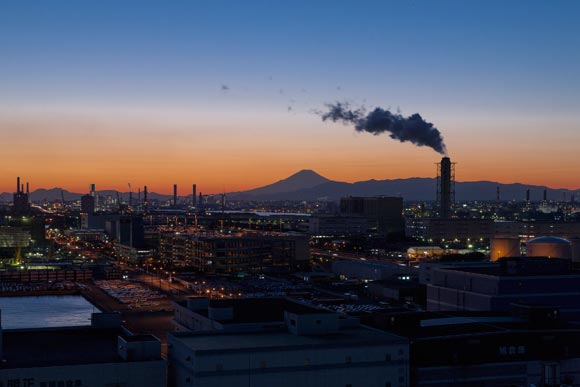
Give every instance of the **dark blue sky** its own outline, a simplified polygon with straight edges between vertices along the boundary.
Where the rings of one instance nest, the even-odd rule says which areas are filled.
[[[280,88],[290,93],[304,88],[318,98],[332,98],[339,94],[337,88],[349,97],[396,105],[454,104],[467,107],[480,104],[504,110],[534,108],[563,110],[577,108],[580,95],[580,1],[218,1],[52,1],[3,2],[0,8],[0,32],[2,101],[30,103],[50,96],[53,103],[110,103],[162,103],[203,99],[222,84],[248,92],[252,98],[270,100],[267,91]]]

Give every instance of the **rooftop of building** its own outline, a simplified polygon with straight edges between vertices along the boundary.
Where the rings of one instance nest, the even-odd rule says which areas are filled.
[[[284,313],[286,311],[297,314],[327,314],[331,312],[299,303],[283,298],[239,298],[235,299],[221,299],[209,300],[209,308],[233,308],[233,319],[227,321],[228,323],[235,324],[284,321]],[[208,308],[194,310],[196,313],[208,317]],[[177,301],[180,306],[187,308],[187,300]]]
[[[130,336],[120,329],[100,329],[88,327],[74,328],[32,329],[6,330],[2,331],[3,347],[3,360],[0,364],[0,369],[38,367],[125,362],[118,354],[118,337],[122,336],[126,341],[139,341],[158,340],[152,336],[148,335]]]
[[[295,335],[286,331],[280,331],[265,333],[244,333],[240,334],[215,332],[199,333],[171,333],[171,335],[193,350],[206,352],[219,351],[253,351],[274,350],[278,348],[286,350],[303,348],[336,347],[354,345],[384,345],[402,343],[406,341],[403,337],[390,333],[366,327],[360,327],[349,329],[345,329],[333,334],[315,335]]]
[[[539,306],[530,306],[526,311],[526,305],[517,305],[520,313],[514,312],[410,312],[403,313],[389,312],[374,316],[364,322],[370,326],[398,334],[415,340],[441,338],[470,337],[503,334],[509,335],[519,332],[573,332],[580,336],[580,325],[559,320],[550,308]],[[529,313],[531,309],[539,313]]]
[[[514,277],[537,276],[580,275],[580,273],[572,270],[570,266],[570,261],[565,259],[541,257],[510,257],[501,259],[497,262],[478,266],[454,267],[443,267],[439,270],[444,270],[477,274],[499,277]]]

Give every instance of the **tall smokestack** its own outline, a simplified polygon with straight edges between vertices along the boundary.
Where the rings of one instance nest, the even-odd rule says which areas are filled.
[[[95,207],[98,207],[99,205],[99,200],[98,196],[96,192],[96,185],[93,183],[91,183],[90,186],[90,197],[91,195],[94,199],[95,203]]]
[[[20,177],[17,177],[17,191],[15,192],[20,193]]]
[[[547,202],[547,190],[545,189],[543,193],[543,201],[546,202]]]
[[[449,157],[443,157],[438,165],[438,177],[437,181],[438,185],[438,199],[440,212],[440,216],[445,219],[450,217],[452,205],[454,200],[454,166]]]
[[[177,184],[174,184],[173,189],[173,202],[174,206],[177,206]]]
[[[527,189],[526,194],[526,202],[529,203],[530,203],[530,189]]]
[[[196,203],[197,197],[197,188],[196,184],[193,184],[192,189],[192,206],[195,207],[196,207],[197,201]]]
[[[26,194],[29,194],[29,182],[27,182],[26,185]]]

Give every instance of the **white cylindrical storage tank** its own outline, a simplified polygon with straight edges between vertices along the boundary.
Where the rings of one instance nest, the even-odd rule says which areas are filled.
[[[529,257],[540,257],[557,258],[572,259],[572,249],[570,241],[566,239],[558,237],[546,236],[532,239],[527,242],[526,249],[526,255]]]
[[[496,261],[503,257],[517,257],[521,255],[520,248],[520,242],[519,238],[495,238],[491,240],[490,253],[490,261]]]

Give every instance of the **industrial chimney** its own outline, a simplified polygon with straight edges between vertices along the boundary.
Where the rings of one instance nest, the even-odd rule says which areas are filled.
[[[450,217],[455,194],[455,163],[452,163],[449,157],[443,157],[440,163],[437,164],[437,199],[441,218],[446,219]]]
[[[530,189],[527,189],[526,192],[526,203],[529,204],[530,202]]]
[[[196,184],[193,184],[192,189],[192,207],[194,207],[195,209],[197,202],[196,204],[197,196],[197,188]]]
[[[174,206],[177,206],[177,184],[174,184],[173,189],[173,202]]]

